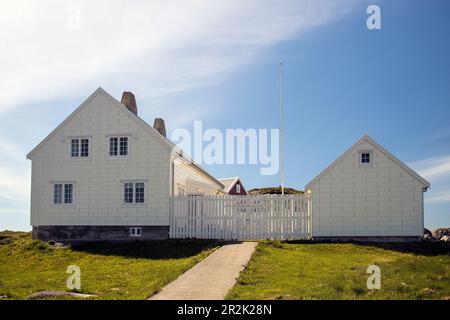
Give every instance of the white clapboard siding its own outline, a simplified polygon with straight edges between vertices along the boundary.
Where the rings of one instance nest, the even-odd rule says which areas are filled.
[[[170,238],[184,238],[234,240],[255,240],[276,239],[281,240],[311,238],[311,219],[307,203],[307,195],[262,195],[250,196],[179,196],[171,198],[170,227]]]

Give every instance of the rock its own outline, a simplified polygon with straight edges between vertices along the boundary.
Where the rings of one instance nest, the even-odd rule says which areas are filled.
[[[38,300],[48,298],[53,298],[64,297],[68,296],[78,298],[86,298],[97,297],[97,295],[87,294],[78,293],[74,292],[59,291],[49,290],[45,290],[47,291],[42,291],[32,294],[25,299],[30,300]]]
[[[441,240],[439,241],[443,241],[446,242],[450,240],[450,237],[446,235],[445,235],[439,239]]]
[[[434,238],[436,238],[438,240],[442,238],[444,236],[450,236],[450,228],[440,228],[433,230],[432,234]]]
[[[435,290],[428,288],[426,288],[421,291],[425,294],[431,294],[435,292]]]
[[[425,237],[427,235],[432,236],[433,235],[431,231],[425,228],[424,229],[423,233]]]
[[[439,240],[440,239],[436,239],[433,235],[425,234],[422,239],[423,239],[423,241],[431,242],[435,242]]]

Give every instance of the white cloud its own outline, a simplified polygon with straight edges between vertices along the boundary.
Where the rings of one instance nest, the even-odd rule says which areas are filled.
[[[430,203],[443,203],[450,202],[450,190],[447,190],[447,191],[436,193],[429,197],[427,197],[425,198],[425,202]]]
[[[30,195],[30,175],[25,173],[20,173],[16,172],[10,168],[0,167],[0,199],[10,200],[23,203],[27,203],[29,199]]]
[[[440,156],[432,157],[408,164],[421,175],[421,176],[430,181],[431,185],[431,189],[426,194],[424,199],[426,203],[446,203],[450,202],[450,155],[442,155]]]
[[[100,85],[115,96],[124,90],[132,90],[139,99],[152,98],[169,95],[201,86],[207,86],[216,84],[238,67],[261,59],[266,49],[282,41],[291,39],[316,27],[330,23],[353,10],[358,0],[325,1],[311,0],[296,0],[276,1],[266,0],[192,1],[102,0],[91,1],[83,0],[16,0],[3,2],[0,12],[0,40],[2,45],[0,59],[0,114],[15,107],[44,101],[85,97]],[[0,148],[4,156],[0,160],[0,214],[11,213],[9,207],[22,208],[29,203],[30,163],[25,160],[25,150],[0,136]],[[67,11],[77,5],[80,10],[80,29],[69,27],[74,12]],[[175,128],[184,124],[189,116],[185,116],[170,120],[169,127]],[[201,106],[192,106],[189,110],[192,119],[203,112]]]
[[[410,166],[416,170],[420,175],[427,179],[439,179],[444,178],[450,175],[450,155],[434,157],[418,161],[410,164]]]
[[[84,96],[98,86],[119,92],[126,88],[131,89],[141,97],[165,95],[202,85],[210,85],[238,66],[252,61],[267,47],[334,20],[350,11],[357,0],[329,1],[295,0],[283,1],[180,1],[44,0],[36,1],[16,0],[3,3],[0,13],[0,38],[4,49],[0,51],[0,112],[18,105],[64,97]],[[69,28],[73,12],[67,12],[72,5],[80,8],[80,29]]]

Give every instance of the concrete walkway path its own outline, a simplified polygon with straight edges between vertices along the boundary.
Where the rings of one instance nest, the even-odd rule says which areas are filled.
[[[257,244],[256,242],[242,242],[238,243],[227,244],[221,247],[199,263],[163,288],[160,292],[151,297],[149,300],[219,300],[224,299],[228,292],[234,285],[240,273],[244,268],[250,259],[254,251]]]

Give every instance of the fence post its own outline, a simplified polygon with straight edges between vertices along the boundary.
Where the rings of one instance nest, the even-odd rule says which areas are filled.
[[[173,224],[173,199],[170,195],[169,197],[169,238],[173,238]]]

